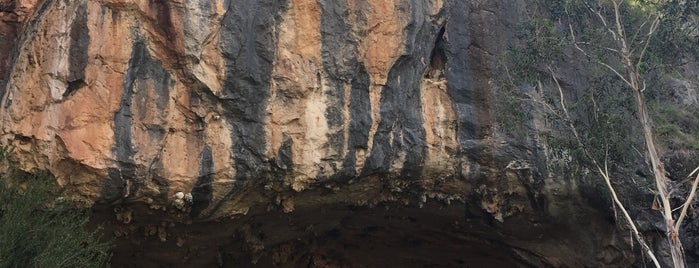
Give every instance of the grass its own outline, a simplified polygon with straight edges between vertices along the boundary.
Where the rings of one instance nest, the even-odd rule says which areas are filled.
[[[0,267],[104,267],[109,257],[110,242],[101,242],[96,233],[86,229],[89,213],[88,209],[78,209],[69,201],[62,201],[58,196],[57,191],[58,187],[52,177],[45,173],[28,174],[11,167],[6,157],[8,151],[0,148],[0,157],[4,166],[7,170],[0,178]]]

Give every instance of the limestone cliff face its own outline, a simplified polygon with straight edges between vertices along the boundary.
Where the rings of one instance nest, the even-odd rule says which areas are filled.
[[[536,265],[591,264],[627,265],[632,260],[622,236],[608,239],[586,237],[587,230],[570,233],[581,241],[562,242],[565,246],[535,242],[537,234],[555,240],[557,236],[546,232],[554,223],[567,228],[570,214],[589,211],[573,180],[546,176],[546,161],[534,140],[527,146],[513,146],[498,137],[493,116],[493,92],[497,55],[507,46],[522,3],[518,1],[400,0],[232,0],[228,1],[154,0],[0,0],[0,132],[3,146],[10,146],[23,170],[49,170],[70,195],[89,203],[124,206],[131,211],[127,204],[146,204],[152,209],[191,219],[206,220],[242,215],[259,206],[291,212],[298,208],[341,203],[370,206],[394,200],[417,207],[435,199],[446,204],[467,204],[469,212],[481,210],[499,225],[491,235],[519,248],[518,257]],[[614,224],[600,225],[591,216],[589,227],[602,237],[613,237]],[[529,257],[558,250],[557,256],[535,260]],[[117,217],[128,224],[134,216],[130,212]],[[182,207],[179,192],[192,195]]]
[[[489,109],[488,69],[483,67],[474,82],[473,65],[489,65],[487,53],[471,37],[473,29],[487,31],[488,25],[472,25],[481,18],[464,3],[437,1],[211,1],[46,1],[9,2],[3,16],[14,20],[4,22],[8,50],[4,50],[2,124],[3,144],[15,146],[22,168],[50,170],[61,183],[82,197],[99,202],[149,198],[162,202],[177,192],[195,192],[195,203],[208,203],[200,208],[213,213],[215,205],[250,184],[273,184],[299,191],[326,183],[339,183],[371,175],[392,176],[408,182],[421,179],[469,176],[471,163],[464,159],[466,143],[488,142],[492,137],[492,121]]]

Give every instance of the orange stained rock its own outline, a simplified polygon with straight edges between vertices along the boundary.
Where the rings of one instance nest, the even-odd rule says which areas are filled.
[[[113,159],[111,150],[114,146],[113,131],[113,124],[114,114],[119,107],[119,103],[123,89],[124,74],[131,54],[131,45],[130,34],[117,25],[130,25],[130,21],[123,21],[109,13],[102,17],[99,4],[90,2],[88,6],[88,21],[104,20],[110,23],[88,24],[90,40],[88,51],[89,60],[85,70],[85,86],[64,101],[58,104],[60,118],[56,127],[60,130],[59,134],[65,145],[69,156],[91,167],[102,169],[110,165],[106,160]]]
[[[425,166],[423,173],[428,176],[432,173],[451,174],[455,172],[454,167],[455,156],[459,145],[457,140],[456,127],[456,115],[453,108],[453,104],[451,99],[446,91],[446,80],[442,80],[434,81],[430,79],[423,79],[421,86],[422,112],[423,123],[426,135],[425,138],[427,148],[425,156]]]
[[[363,8],[363,12],[366,12],[367,20],[367,34],[360,45],[360,53],[371,80],[370,89],[370,96],[372,123],[369,134],[368,151],[370,153],[373,146],[373,138],[376,132],[380,118],[379,111],[381,91],[383,87],[386,83],[388,72],[400,55],[404,52],[405,46],[405,36],[404,29],[407,25],[409,16],[409,9],[405,8],[400,11],[399,7],[408,3],[402,0],[388,0],[386,1],[367,1],[367,6]]]
[[[296,181],[297,188],[303,188],[304,182],[316,177],[317,167],[324,153],[323,148],[326,144],[327,122],[324,114],[326,106],[323,88],[323,80],[321,57],[320,19],[321,11],[316,0],[294,0],[289,3],[289,8],[283,16],[279,29],[279,38],[272,78],[270,101],[267,108],[269,114],[267,131],[268,149],[268,157],[272,158],[276,156],[286,136],[292,140],[292,156],[294,164],[298,166],[295,170],[303,171],[293,175]]]
[[[3,138],[23,147],[22,154],[31,168],[72,169],[77,172],[56,171],[63,182],[86,183],[75,187],[87,196],[97,196],[108,169],[118,167],[115,152],[115,114],[120,106],[135,39],[145,44],[145,50],[152,60],[162,65],[170,81],[164,94],[159,87],[162,77],[140,77],[135,83],[130,111],[133,115],[129,143],[133,145],[133,157],[139,178],[147,178],[153,163],[158,163],[157,175],[167,180],[169,195],[177,191],[190,192],[199,175],[201,150],[207,145],[211,148],[215,177],[214,198],[219,198],[235,179],[232,133],[236,131],[218,101],[227,69],[219,42],[220,23],[226,11],[221,1],[205,13],[182,1],[114,0],[86,0],[89,39],[83,86],[66,95],[70,70],[71,24],[75,17],[75,2],[53,2],[44,15],[37,17],[36,34],[30,34],[21,45],[20,54],[13,66],[9,90],[5,97],[13,102],[1,113]],[[370,75],[369,103],[371,118],[369,148],[350,148],[351,99],[354,95],[351,81],[340,82],[331,89],[322,62],[321,16],[323,11],[317,0],[288,0],[274,27],[275,46],[265,129],[267,160],[277,157],[284,143],[289,142],[293,173],[284,178],[287,185],[297,190],[305,189],[318,177],[330,176],[344,165],[344,159],[354,154],[358,173],[368,156],[379,121],[380,96],[389,72],[406,47],[405,32],[412,8],[407,0],[372,1],[366,0],[347,0],[348,40],[348,55],[338,55],[341,60],[360,60]],[[451,124],[454,117],[447,94],[436,84],[423,84],[422,94],[427,144],[426,165],[438,168],[449,163],[446,159],[455,142]],[[342,122],[330,128],[326,112],[335,106]],[[394,171],[401,170],[407,155],[399,153],[389,167]],[[185,35],[189,28],[202,22],[201,34]],[[442,1],[431,1],[427,13],[439,11]],[[20,1],[24,9],[31,10],[37,1]],[[331,142],[329,137],[343,137]]]

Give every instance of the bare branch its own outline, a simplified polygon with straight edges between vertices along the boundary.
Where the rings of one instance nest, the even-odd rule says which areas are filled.
[[[597,63],[605,67],[611,71],[616,75],[624,82],[628,85],[631,86],[633,86],[633,84],[622,75],[613,67],[608,64],[601,61],[597,60]]]
[[[638,28],[635,32],[630,42],[633,43],[638,37],[638,36],[645,25],[646,25],[647,21],[643,21],[638,27]],[[649,15],[648,20],[650,19],[652,15]]]
[[[694,198],[699,182],[699,168],[698,166],[695,170],[690,173],[689,177],[693,176],[696,172],[697,173],[697,177],[695,178],[688,196],[685,202],[682,206],[682,210],[676,223],[675,228],[679,230],[684,219],[687,213],[687,210],[690,206]]]
[[[588,58],[592,59],[597,63],[603,66],[611,71],[619,78],[627,84],[628,86],[633,87],[633,85],[618,71],[615,68],[608,64],[591,56],[582,48],[581,48],[575,40],[575,35],[571,24],[569,24],[570,34],[571,32],[571,37],[573,40],[573,44],[576,49],[582,53]]]
[[[604,179],[611,194],[614,203],[622,213],[634,236],[645,252],[653,262],[657,268],[661,267],[655,255],[638,230],[627,210],[621,202],[617,195],[615,190],[612,184],[608,169],[607,160],[604,161],[604,171],[602,168],[588,150],[581,138],[576,128],[573,123],[569,112],[566,105],[564,93],[562,88],[553,70],[549,65],[547,67],[553,79],[559,93],[560,103],[569,127],[573,134],[578,144],[581,148],[586,156],[592,161],[597,171]]]
[[[625,32],[622,24],[620,12],[620,3],[617,1],[612,1],[614,5],[615,20],[616,24],[616,29],[618,36],[616,40],[620,42],[621,48],[622,53],[627,53],[631,50],[627,44]],[[628,55],[622,55],[622,57],[626,57]]]
[[[597,10],[593,9],[589,4],[585,3],[585,4],[590,11],[597,16],[600,21],[604,26],[605,29],[610,32],[614,40],[618,40],[619,37],[617,35],[614,31],[609,25],[607,21],[602,13],[599,9]]]
[[[640,84],[641,78],[637,66],[632,59],[631,50],[627,41],[621,21],[620,1],[613,1],[617,33],[619,37],[618,41],[621,49],[621,61],[625,68],[628,76],[626,80],[632,90],[643,132],[647,155],[650,159],[651,165],[655,179],[658,197],[662,204],[661,214],[664,220],[666,229],[666,238],[670,247],[670,254],[673,261],[673,265],[677,268],[685,268],[685,259],[684,250],[678,236],[678,232],[670,203],[668,191],[668,181],[664,167],[654,143],[652,128],[645,104],[643,93],[643,89]],[[648,41],[649,41],[658,24],[657,17],[649,31]],[[645,49],[641,53],[645,53]]]
[[[591,46],[602,49],[617,53],[619,53],[621,52],[617,49],[616,49],[609,47],[602,46],[598,46],[592,43],[588,42],[585,42],[579,41],[575,43],[577,44],[581,44],[589,46]]]
[[[647,34],[647,38],[644,45],[643,49],[640,53],[638,57],[638,62],[637,60],[636,67],[640,65],[649,45],[651,40],[654,35],[656,31],[660,21],[660,17],[657,15],[656,16],[650,27],[649,31]]]

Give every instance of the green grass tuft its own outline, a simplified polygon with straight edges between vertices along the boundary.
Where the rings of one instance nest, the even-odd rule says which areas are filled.
[[[78,209],[69,201],[61,200],[56,192],[57,186],[54,179],[46,173],[29,174],[10,167],[5,174],[0,175],[0,267],[103,267],[108,260],[110,243],[106,242],[100,242],[96,232],[91,232],[86,229],[89,214],[87,209]],[[9,163],[6,158],[7,149],[0,149],[1,164],[7,167]]]

